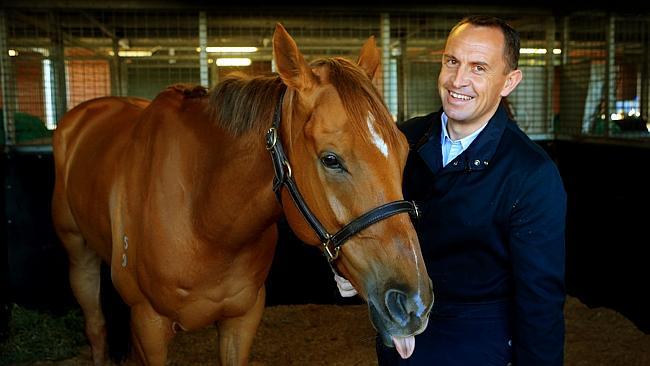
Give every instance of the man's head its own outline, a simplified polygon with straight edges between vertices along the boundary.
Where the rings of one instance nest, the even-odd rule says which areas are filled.
[[[446,43],[442,59],[442,68],[437,82],[444,110],[453,124],[466,126],[468,132],[477,129],[489,120],[496,110],[502,98],[510,94],[522,79],[522,72],[517,69],[520,44],[518,33],[501,19],[485,16],[466,17],[452,28]]]

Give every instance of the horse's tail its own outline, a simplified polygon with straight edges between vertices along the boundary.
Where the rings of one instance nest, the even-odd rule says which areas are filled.
[[[119,364],[127,359],[132,349],[132,341],[130,329],[130,309],[127,304],[123,301],[112,284],[109,265],[102,263],[101,272],[101,291],[100,289],[102,309],[106,322],[107,348],[108,356],[114,363]]]

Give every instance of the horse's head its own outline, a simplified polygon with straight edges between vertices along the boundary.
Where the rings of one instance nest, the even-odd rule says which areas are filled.
[[[278,24],[273,38],[274,58],[279,75],[288,87],[282,107],[282,121],[280,136],[292,169],[291,174],[307,206],[328,233],[336,233],[347,224],[383,204],[402,200],[402,176],[408,152],[407,141],[397,128],[379,94],[371,81],[380,63],[379,52],[372,37],[363,45],[357,64],[341,58],[323,59],[307,64],[295,42],[282,26]],[[388,346],[395,344],[403,357],[408,357],[413,347],[413,336],[423,331],[426,326],[433,299],[431,284],[421,253],[417,236],[408,214],[402,212],[380,220],[371,220],[370,225],[352,235],[341,248],[340,254],[333,264],[341,274],[352,283],[369,305],[373,324]],[[303,242],[321,246],[322,238],[296,207],[287,189],[283,189],[282,197],[285,214],[292,229]]]

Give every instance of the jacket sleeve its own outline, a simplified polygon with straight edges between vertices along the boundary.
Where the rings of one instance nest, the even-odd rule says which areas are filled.
[[[564,315],[563,311],[565,299],[564,277],[565,269],[565,239],[566,195],[562,181],[556,166],[551,160],[546,160],[536,171],[525,177],[513,204],[510,226],[510,247],[514,280],[514,320],[513,339],[514,365],[527,366],[543,365],[550,366],[563,364],[564,348]]]

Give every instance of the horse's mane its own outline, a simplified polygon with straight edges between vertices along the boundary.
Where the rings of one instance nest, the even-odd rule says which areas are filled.
[[[209,100],[208,109],[213,121],[223,128],[236,135],[240,135],[253,129],[264,131],[270,126],[276,105],[281,93],[286,87],[278,76],[258,76],[252,77],[242,73],[232,73],[227,76],[209,92]],[[311,65],[315,67],[327,67],[329,71],[329,80],[338,92],[350,120],[353,126],[361,136],[366,136],[368,113],[371,113],[377,123],[372,126],[392,144],[397,137],[397,128],[379,121],[393,121],[379,93],[362,69],[355,64],[343,58],[329,58],[314,61]]]
[[[254,128],[261,130],[268,128],[271,124],[275,107],[281,93],[286,87],[278,76],[261,76],[251,77],[242,73],[232,73],[227,76],[214,87],[209,93],[209,99],[208,110],[213,120],[221,127],[235,135],[240,135]]]

